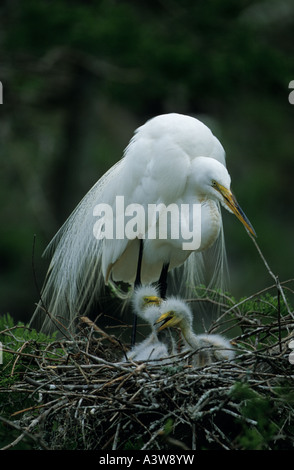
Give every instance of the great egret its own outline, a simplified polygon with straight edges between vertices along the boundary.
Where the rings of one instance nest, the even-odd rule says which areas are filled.
[[[173,328],[178,327],[182,334],[184,342],[182,349],[183,352],[196,351],[192,359],[192,363],[197,366],[203,366],[221,360],[231,360],[234,358],[235,354],[229,341],[224,336],[217,334],[201,334],[197,335],[193,330],[193,318],[191,310],[185,302],[178,298],[172,297],[165,301],[161,306],[161,312],[163,312],[156,322],[159,327],[159,333],[166,328]]]
[[[236,215],[250,233],[255,234],[252,226],[237,202],[230,189],[231,179],[226,168],[224,148],[208,127],[194,117],[173,113],[155,117],[137,129],[125,151],[123,158],[108,171],[88,192],[53,239],[46,250],[52,257],[47,276],[41,294],[42,300],[34,316],[40,312],[44,315],[44,304],[53,319],[60,316],[67,325],[73,325],[77,315],[86,313],[98,298],[104,284],[110,284],[119,292],[117,285],[120,281],[133,285],[136,279],[143,284],[160,281],[162,298],[166,293],[166,280],[168,272],[179,275],[177,282],[177,294],[188,295],[186,289],[192,289],[199,283],[205,283],[206,254],[214,257],[207,262],[215,268],[212,277],[215,287],[221,288],[225,269],[225,250],[220,205]],[[157,230],[164,215],[157,211],[155,219],[147,220],[148,208],[161,205],[168,208],[172,205],[188,207],[188,211],[181,214],[181,234],[174,236],[173,230],[178,228],[175,224],[168,229],[165,237],[147,237],[151,229]],[[104,233],[106,224],[95,228],[98,213],[101,217],[101,206],[111,209],[111,220],[106,229],[113,228],[112,236]],[[197,205],[201,207],[201,226],[191,228],[192,209]],[[182,249],[190,229],[192,238],[201,235],[199,246]],[[133,227],[133,237],[126,236],[128,221]],[[44,323],[48,330],[49,317]],[[137,233],[134,228],[136,217]]]
[[[166,359],[173,354],[175,345],[168,329],[162,332],[158,332],[159,326],[157,322],[161,314],[160,307],[162,300],[158,296],[158,289],[154,286],[146,285],[148,286],[141,286],[136,288],[132,299],[132,303],[135,315],[137,315],[149,324],[151,328],[151,332],[149,336],[140,343],[132,347],[130,351],[127,354],[127,359],[135,361],[148,361]]]

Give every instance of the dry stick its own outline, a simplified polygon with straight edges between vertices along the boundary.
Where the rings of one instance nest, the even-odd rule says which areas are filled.
[[[270,269],[269,265],[261,251],[261,250],[255,238],[248,232],[250,237],[252,240],[256,248],[270,275],[275,281],[276,286],[278,295],[278,316],[277,321],[278,319],[279,333],[278,331],[279,339],[279,348],[280,352],[282,351],[281,338],[281,324],[280,303],[280,296],[282,296],[285,305],[290,316],[294,319],[294,315],[291,311],[287,302],[284,292],[277,275],[275,276],[271,269]]]
[[[216,370],[211,367],[206,367],[203,373],[191,374],[186,375],[186,381],[190,378],[192,382],[190,383],[191,393],[195,390],[195,377],[202,381],[206,379],[210,385],[210,380],[216,380],[215,388],[210,392],[208,397],[206,390],[198,399],[198,409],[195,410],[197,416],[197,411],[201,416],[205,416],[209,417],[213,415],[213,412],[217,412],[221,409],[218,403],[219,397],[219,389],[225,388],[229,394],[231,384],[224,368],[222,372],[222,377],[219,376],[219,369]],[[127,372],[127,373],[111,380],[105,384],[114,384],[118,381],[119,383],[115,390],[119,390],[124,382],[133,374],[138,376],[138,381],[139,389],[133,393],[128,402],[129,404],[130,400],[134,408],[140,406],[144,411],[146,405],[137,404],[135,400],[141,392],[144,386],[141,382],[148,375],[151,379],[151,375],[149,376],[148,367],[146,370],[144,365],[138,366],[138,364],[134,364],[119,363],[115,364],[96,357],[87,352],[79,351],[87,357],[92,359],[97,364],[92,364],[92,368],[96,370],[100,367],[106,367],[112,371],[121,372]],[[112,439],[114,448],[117,448],[118,444],[120,430],[124,428],[123,420],[114,423],[116,427],[116,431]],[[145,388],[147,392],[152,386],[151,391],[155,391],[155,386],[157,386],[157,390],[160,389],[160,383],[163,379],[161,375],[155,377],[157,380],[150,382],[145,382]],[[147,448],[152,443],[156,445],[156,437],[160,435],[160,430],[153,434],[149,431],[150,438],[143,448]],[[118,410],[116,405],[115,413],[112,422],[120,413],[125,411],[128,412],[127,405],[123,402],[119,404],[122,405]],[[87,365],[81,364],[79,368],[74,365],[75,370],[83,376],[82,371],[87,370],[89,366]],[[175,410],[168,415],[177,418],[176,410],[179,408],[173,397],[172,402]],[[225,408],[224,412],[233,418],[240,417],[239,413],[235,413]],[[258,387],[260,383],[260,373],[259,375],[259,380],[251,381],[248,379],[250,383]],[[211,431],[211,438],[217,439],[219,437],[215,434],[221,434],[215,429],[213,434]],[[71,366],[60,365],[61,369],[67,371],[74,366]],[[196,447],[196,442],[195,427],[194,431],[192,447]],[[156,427],[158,430],[158,424],[165,420],[167,416],[165,416],[156,422]],[[224,381],[227,381],[227,387],[220,387],[220,382],[222,385]],[[242,372],[239,364],[236,368],[238,374]],[[74,394],[67,393],[69,399],[74,397]],[[110,398],[106,397],[100,397],[105,400],[112,400],[115,398]],[[101,398],[96,395],[93,395],[93,399],[97,400]],[[210,403],[212,408],[213,409],[209,410],[206,409],[209,405]],[[165,388],[166,394],[169,387],[165,384]],[[276,287],[277,285],[277,278],[274,277]],[[86,435],[84,435],[84,427],[83,429],[83,438],[86,439]],[[154,373],[156,368],[149,371]],[[250,424],[254,425],[255,421],[251,421]],[[266,376],[262,383],[266,383]],[[181,376],[178,373],[178,381]],[[83,395],[82,399],[86,398],[86,395]],[[52,395],[54,396],[54,391],[51,391]],[[224,403],[222,401],[221,406],[223,407]],[[236,374],[235,369],[232,372]],[[189,420],[189,424],[191,425],[191,420]],[[248,355],[249,359],[252,355]],[[231,307],[236,309],[236,306]],[[150,430],[155,428],[150,427]],[[244,374],[246,371],[244,367]],[[68,380],[72,378],[71,375]],[[131,407],[132,413],[134,411]],[[234,374],[231,380],[233,380]],[[83,387],[83,385],[78,384],[79,385]],[[174,387],[174,384],[170,385]],[[50,408],[51,411],[54,408]],[[29,430],[32,430],[31,426]],[[25,431],[28,431],[27,427]],[[70,385],[71,387],[75,385]],[[85,411],[84,404],[83,406]],[[220,442],[221,445],[224,445]],[[78,373],[77,376],[79,378]],[[153,373],[152,377],[154,377]],[[78,398],[80,398],[79,394]],[[82,401],[80,401],[81,405]]]
[[[18,444],[23,438],[27,436],[29,437],[41,445],[42,445],[43,448],[48,449],[38,438],[31,434],[30,433],[35,427],[39,425],[42,420],[53,410],[53,411],[59,408],[60,406],[60,408],[67,402],[67,398],[63,398],[57,403],[33,420],[26,428],[27,429],[18,429],[22,431],[22,432],[14,441],[7,445],[1,448],[1,450],[6,450]],[[7,422],[7,424],[11,424],[14,428],[18,426],[13,423]],[[3,420],[2,418],[0,417]]]
[[[94,362],[108,366],[112,369],[117,369],[121,371],[130,372],[130,368],[128,368],[127,363],[120,363],[110,362],[98,357],[91,354],[84,352],[86,351],[81,351],[81,352],[84,356],[89,358],[93,360]],[[135,370],[140,371],[141,368],[138,365]],[[136,363],[132,363],[132,365],[137,365]]]
[[[46,407],[51,404],[56,402],[60,400],[60,398],[56,398],[58,399],[53,400],[50,402],[44,403],[40,405],[35,405],[28,408],[23,409],[15,412],[10,415],[12,417],[13,417],[20,414],[24,413],[28,411],[33,411]]]
[[[114,437],[112,448],[112,450],[116,450],[117,448],[119,437],[119,433],[121,425],[121,424],[120,420],[117,425]]]
[[[294,320],[294,315],[289,306],[284,294],[284,292],[280,283],[278,276],[274,275],[274,274],[269,266],[269,265],[261,251],[261,250],[255,238],[248,231],[248,233],[254,244],[262,260],[266,267],[268,272],[270,275],[274,280],[278,291],[281,295],[288,311],[288,312],[292,317]]]
[[[13,350],[9,348],[3,348],[2,351],[5,352],[19,356],[20,354],[23,357],[35,358],[36,359],[41,359],[42,357],[35,355],[37,354],[25,353],[18,351]],[[54,360],[56,360],[55,358]]]
[[[18,329],[28,329],[30,331],[32,330],[26,325],[14,325],[14,326],[6,328],[5,329],[0,331],[1,336],[2,334],[6,334],[8,331],[9,333],[13,330]],[[11,335],[14,339],[14,337],[11,332]]]
[[[143,445],[140,449],[140,450],[144,450],[148,449],[148,446],[151,445],[152,442],[159,436],[161,431],[162,431],[162,426],[159,426],[161,427],[154,432],[148,442]]]
[[[281,354],[282,350],[282,346],[281,325],[281,317],[280,300],[280,290],[278,290],[278,329],[279,347],[279,351]]]
[[[294,315],[289,306],[287,301],[281,284],[279,280],[278,276],[274,275],[259,246],[255,238],[251,234],[247,229],[247,232],[254,244],[266,268],[268,272],[275,282],[274,286],[277,288],[278,294],[278,300],[279,304],[278,313],[278,322],[280,328],[280,305],[279,296],[281,295],[282,297],[288,312],[290,316],[294,319]],[[242,304],[255,297],[270,288],[266,288],[257,293],[253,294],[245,299],[242,300],[225,311],[223,315],[225,315],[238,307]],[[281,349],[281,344],[280,347]]]
[[[169,436],[168,435],[165,439],[167,443],[174,446],[184,450],[191,450],[186,444],[179,440],[171,437]]]
[[[191,450],[196,450],[197,446],[196,445],[197,438],[196,433],[196,429],[195,422],[192,422],[191,426],[192,432],[192,439]]]
[[[0,416],[0,421],[2,421],[5,425],[10,426],[19,431],[21,431],[21,434],[13,441],[1,448],[0,449],[1,450],[7,450],[11,448],[16,446],[22,439],[26,437],[30,439],[37,444],[43,449],[45,450],[49,450],[49,449],[46,445],[39,437],[33,435],[28,432],[28,430],[24,430],[19,426],[15,423],[8,420]]]
[[[22,352],[25,348],[28,345],[26,344],[30,344],[30,341],[25,341],[25,342],[21,347],[20,349],[16,351],[18,354],[13,364],[12,369],[10,374],[11,378],[14,374],[14,371],[17,363],[19,359],[21,356]]]
[[[254,298],[259,296],[265,292],[269,291],[270,290],[275,287],[276,287],[276,281],[275,284],[272,285],[268,287],[264,288],[257,292],[247,297],[236,304],[235,304],[227,310],[218,318],[217,322],[230,312],[234,310],[236,308]],[[288,282],[293,282],[294,279],[292,279],[288,280],[281,283],[284,284]],[[292,313],[290,311],[290,317],[291,315],[294,320]]]
[[[106,339],[112,343],[117,346],[118,342],[118,340],[109,335],[105,332],[99,327],[91,320],[87,317],[86,316],[82,316],[81,318],[80,316],[80,321],[86,324],[92,328],[93,328],[93,330],[99,333],[100,333],[101,336]]]

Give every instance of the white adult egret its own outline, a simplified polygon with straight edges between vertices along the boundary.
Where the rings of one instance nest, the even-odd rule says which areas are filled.
[[[146,285],[148,286],[141,286],[136,288],[132,299],[132,303],[135,315],[137,315],[149,324],[151,328],[151,332],[149,336],[130,350],[127,354],[127,359],[135,361],[146,361],[167,359],[174,351],[174,345],[172,336],[169,333],[169,329],[159,332],[157,322],[161,314],[160,307],[162,300],[158,295],[158,289],[154,286]],[[161,362],[161,364],[167,361]]]
[[[192,359],[192,363],[197,366],[203,366],[221,360],[231,360],[234,358],[235,354],[229,341],[224,336],[217,334],[203,334],[197,335],[193,330],[193,316],[191,310],[187,304],[179,298],[171,297],[164,302],[161,306],[162,315],[158,318],[157,323],[159,326],[159,332],[166,328],[179,328],[183,336],[184,344],[181,351],[196,351]]]
[[[124,153],[124,157],[107,172],[88,192],[50,243],[46,251],[53,255],[42,292],[42,303],[54,319],[61,316],[68,326],[72,324],[77,315],[86,313],[98,297],[104,284],[113,284],[122,281],[132,285],[136,279],[143,284],[160,281],[161,297],[165,297],[167,272],[172,271],[172,276],[181,266],[180,279],[177,283],[177,294],[187,295],[186,288],[193,289],[198,283],[205,283],[206,254],[213,245],[212,258],[208,263],[214,266],[214,286],[220,288],[224,277],[225,261],[225,250],[220,205],[234,213],[253,235],[254,230],[230,190],[230,177],[226,168],[224,148],[208,127],[198,120],[188,116],[172,113],[155,117],[137,129]],[[168,208],[170,204],[189,206],[188,212],[181,212],[181,228],[191,232],[191,239],[202,234],[199,246],[191,245],[190,249],[183,249],[183,242],[187,242],[187,237],[183,232],[174,237],[175,224],[169,228],[165,237],[151,238],[150,229],[158,228],[163,214],[156,213],[157,217],[150,222],[147,218],[149,207],[160,204]],[[106,208],[111,208],[111,224],[94,228],[97,216],[101,214],[101,204]],[[201,228],[194,223],[191,230],[191,215],[196,204],[201,205]],[[133,237],[126,236],[127,225],[124,214],[133,226]],[[134,220],[129,218],[137,212],[137,233]],[[143,208],[144,216],[138,208]]]

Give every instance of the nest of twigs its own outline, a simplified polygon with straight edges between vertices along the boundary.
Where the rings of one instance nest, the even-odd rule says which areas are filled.
[[[7,394],[8,400],[17,400],[17,395],[30,402],[27,406],[22,406],[8,418],[4,420],[7,427],[18,430],[17,436],[4,448],[12,448],[25,439],[30,441],[35,449],[61,449],[122,450],[129,449],[151,450],[236,449],[294,449],[293,421],[294,411],[293,381],[294,377],[294,365],[289,362],[289,343],[294,324],[292,312],[263,301],[265,309],[257,312],[242,311],[245,300],[233,306],[228,301],[223,307],[223,314],[214,326],[229,336],[230,330],[238,333],[231,339],[236,351],[236,359],[232,362],[223,361],[197,368],[191,367],[188,360],[182,353],[173,358],[172,364],[121,362],[126,346],[85,318],[81,319],[82,329],[74,338],[56,341],[46,344],[36,341],[24,345],[13,353],[12,375],[17,363],[22,362],[24,367],[19,379],[1,391]],[[13,332],[8,329],[4,334],[13,336]]]

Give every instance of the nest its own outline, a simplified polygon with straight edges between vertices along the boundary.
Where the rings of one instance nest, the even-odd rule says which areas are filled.
[[[293,391],[294,365],[289,362],[289,343],[294,324],[293,313],[287,309],[279,308],[280,303],[274,305],[269,301],[263,300],[264,308],[244,313],[241,306],[252,301],[252,297],[232,306],[229,300],[222,305],[223,313],[213,327],[228,335],[232,331],[237,332],[231,341],[237,353],[234,362],[223,361],[196,368],[189,365],[189,358],[182,353],[173,357],[170,365],[153,362],[126,362],[120,361],[127,346],[115,337],[102,330],[87,318],[81,318],[82,329],[74,338],[49,342],[31,341],[23,344],[16,352],[7,348],[13,355],[10,375],[14,375],[17,365],[23,364],[17,380],[0,391],[16,403],[19,396],[24,405],[7,418],[2,418],[6,426],[17,430],[17,436],[3,448],[14,448],[23,440],[30,441],[33,447],[39,449],[143,450],[254,449],[293,449],[294,440],[293,433],[294,401]],[[4,334],[12,338],[14,334],[13,329],[7,329]]]

